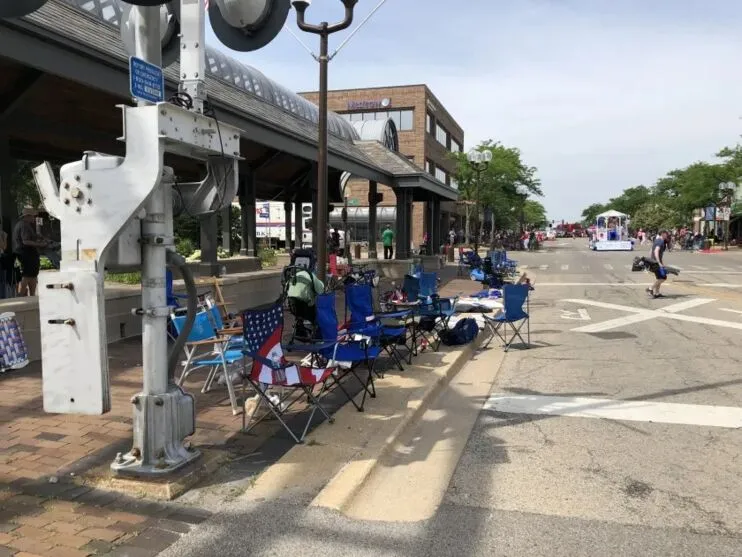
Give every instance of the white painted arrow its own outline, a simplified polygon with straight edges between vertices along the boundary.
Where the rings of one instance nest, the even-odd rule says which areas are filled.
[[[574,312],[566,310],[561,310],[563,319],[571,320],[590,321],[591,319],[587,310],[583,308],[579,308]]]

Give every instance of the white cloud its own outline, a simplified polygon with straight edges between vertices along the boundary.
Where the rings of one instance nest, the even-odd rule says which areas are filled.
[[[468,146],[489,137],[520,148],[527,163],[538,166],[546,195],[544,202],[553,218],[576,218],[584,207],[639,183],[650,184],[668,170],[710,157],[722,146],[736,142],[740,128],[742,81],[738,67],[742,41],[737,29],[724,19],[709,17],[702,21],[674,19],[660,10],[642,13],[640,3],[633,13],[614,14],[589,10],[563,2],[472,2],[486,17],[463,16],[458,2],[431,12],[424,23],[425,34],[386,36],[384,29],[399,30],[399,20],[409,6],[400,7],[403,0],[392,0],[331,64],[330,87],[340,88],[426,82],[465,130]],[[312,59],[286,33],[269,48],[242,58],[275,80],[295,90],[316,89],[317,69]],[[305,35],[301,38],[316,49],[317,38]]]

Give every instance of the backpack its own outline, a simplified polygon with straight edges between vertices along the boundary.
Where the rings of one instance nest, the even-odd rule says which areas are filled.
[[[471,342],[476,338],[479,332],[479,328],[475,319],[471,318],[465,318],[458,321],[453,328],[441,332],[440,335],[441,342],[448,346],[453,346],[469,344]]]

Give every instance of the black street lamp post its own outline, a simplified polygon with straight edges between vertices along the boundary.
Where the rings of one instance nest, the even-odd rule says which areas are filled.
[[[486,169],[492,159],[492,153],[489,149],[481,150],[473,149],[468,152],[467,157],[470,164],[476,175],[475,216],[476,214],[476,228],[474,232],[474,253],[477,254],[479,245],[481,227],[479,215],[480,211],[480,197],[481,175]]]
[[[341,0],[345,8],[345,17],[342,22],[331,25],[327,22],[321,22],[318,26],[305,23],[305,13],[310,4],[310,0],[293,0],[292,4],[297,13],[297,25],[303,31],[320,35],[320,52],[318,61],[320,66],[319,112],[319,122],[317,204],[316,212],[317,218],[313,232],[317,235],[317,264],[318,278],[324,282],[326,278],[327,260],[328,189],[328,126],[327,122],[328,116],[327,102],[328,92],[328,67],[330,58],[328,52],[328,39],[330,34],[347,29],[353,22],[353,10],[358,0]]]

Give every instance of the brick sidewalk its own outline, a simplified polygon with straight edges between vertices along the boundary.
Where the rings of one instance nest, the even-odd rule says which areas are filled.
[[[142,389],[141,340],[136,338],[109,345],[112,403],[112,412],[102,416],[54,415],[43,413],[40,361],[23,369],[0,375],[0,557],[15,555],[19,557],[72,557],[94,555],[145,557],[155,555],[209,516],[209,512],[172,503],[153,503],[115,493],[78,485],[80,477],[97,467],[111,463],[116,453],[130,450],[132,435],[132,412],[130,398]],[[229,457],[253,454],[280,430],[280,425],[273,421],[265,421],[248,434],[240,434],[241,416],[232,415],[226,388],[217,384],[209,394],[199,393],[206,373],[195,373],[185,385],[186,390],[196,395],[197,428],[192,440],[194,446],[224,453]],[[454,280],[441,290],[445,294],[471,289],[471,282]],[[455,275],[455,267],[440,272],[445,281]]]

